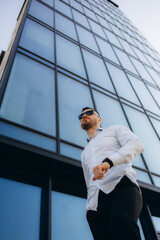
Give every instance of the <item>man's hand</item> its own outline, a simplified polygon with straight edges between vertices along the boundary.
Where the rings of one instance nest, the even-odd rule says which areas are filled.
[[[105,173],[109,170],[110,166],[108,162],[103,162],[105,163],[102,163],[94,167],[93,166],[93,170],[94,176],[92,180],[94,181],[98,179],[102,179],[103,178]]]

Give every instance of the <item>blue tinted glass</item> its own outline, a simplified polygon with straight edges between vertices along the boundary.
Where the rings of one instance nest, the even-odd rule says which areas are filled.
[[[127,128],[128,126],[128,125],[124,115],[120,106],[119,102],[99,92],[94,90],[93,92],[97,109],[100,114],[102,118],[102,124],[103,128],[106,128],[113,125],[120,125],[118,124],[125,125]]]
[[[152,171],[159,174],[160,170],[159,158],[160,154],[159,140],[152,127],[147,117],[142,113],[134,109],[124,105],[125,110],[128,118],[130,122],[132,128],[135,134],[141,139],[144,144],[144,149],[143,153],[142,153],[146,161],[150,171]]]
[[[106,39],[106,37],[103,31],[101,26],[98,24],[89,19],[90,24],[93,32],[94,32],[102,37]]]
[[[145,172],[138,169],[134,169],[136,168],[133,169],[136,171],[136,176],[137,180],[151,184],[151,181],[149,177],[148,173]]]
[[[82,28],[77,25],[76,28],[77,26],[78,36],[79,34],[80,43],[88,47],[89,48],[90,48],[95,51],[99,53],[99,51],[96,43],[92,33],[89,32],[83,28]]]
[[[154,82],[147,71],[146,70],[142,63],[138,61],[137,60],[132,58],[132,62],[133,62],[135,66],[138,71],[140,76],[144,79],[154,84]]]
[[[78,148],[72,146],[64,143],[61,143],[60,146],[60,150],[61,154],[66,155],[64,156],[68,156],[74,158],[78,160],[81,160],[81,156],[82,150]]]
[[[0,111],[0,115],[5,118],[10,120],[32,128],[54,135],[56,134],[55,117],[55,100],[54,71],[28,58],[18,53],[14,62],[13,66],[9,80]]]
[[[160,120],[155,119],[150,117],[151,120],[159,136],[160,136]]]
[[[121,49],[121,46],[119,42],[118,41],[117,37],[111,32],[105,29],[104,28],[105,34],[106,32],[107,37],[111,43],[115,44],[115,45],[120,47]]]
[[[119,40],[126,52],[127,52],[136,57],[136,55],[129,44],[129,43],[120,38],[119,39]]]
[[[152,219],[155,227],[158,232],[160,232],[160,217],[158,217],[152,216]]]
[[[112,61],[118,64],[119,64],[119,62],[114,52],[113,51],[113,50],[109,43],[103,40],[98,37],[96,37],[96,39],[98,43],[100,49],[103,56]]]
[[[88,73],[90,81],[100,86],[113,92],[114,92],[114,90],[108,74],[105,66],[103,60],[96,56],[92,54],[87,51],[83,50],[84,57],[87,68]]]
[[[62,2],[58,0],[56,0],[55,3],[55,8],[64,14],[70,17],[71,19],[72,17],[72,16],[71,12],[70,7],[65,4]]]
[[[138,155],[133,161],[132,163],[133,165],[141,168],[146,169],[146,168],[142,159],[141,155]]]
[[[98,21],[99,19],[100,24],[109,29],[110,29],[108,22],[103,18],[97,15]]]
[[[116,48],[114,48],[115,51],[123,67],[128,70],[136,74],[137,74],[137,72],[134,67],[126,53],[123,52]]]
[[[80,11],[83,13],[83,10],[81,4],[80,4],[74,0],[70,0],[70,2],[71,6]]]
[[[84,130],[83,132],[80,125],[80,121],[78,120],[78,116],[81,112],[82,108],[86,107],[86,105],[92,107],[93,107],[90,92],[88,87],[69,78],[59,73],[58,78],[58,84],[59,94],[58,92],[59,100],[59,105],[60,127],[60,136],[61,138],[82,146],[86,146],[86,138],[87,136]]]
[[[40,202],[41,190],[40,188],[29,185],[6,179],[0,178],[0,196],[1,194],[0,201],[0,240],[10,240],[12,239],[17,240],[39,240],[40,213]]]
[[[140,105],[140,104],[130,84],[126,76],[123,71],[116,67],[108,63],[107,62],[107,66],[109,71],[111,75],[111,77],[114,83],[118,93],[121,97],[128,99],[128,100],[137,104]]]
[[[54,15],[56,16],[56,29],[61,32],[76,40],[77,40],[77,37],[74,24],[66,18],[58,14]]]
[[[56,141],[47,137],[31,132],[24,129],[19,128],[10,124],[4,123],[5,122],[0,122],[0,131],[2,135],[6,136],[19,140],[23,142],[26,142],[33,145],[56,152]]]
[[[90,29],[88,22],[85,16],[78,12],[74,10],[72,10],[74,16],[74,20],[86,27]]]
[[[144,107],[145,108],[148,110],[157,114],[160,115],[160,110],[156,104],[148,90],[143,82],[130,75],[128,75],[134,88]]]
[[[156,186],[160,187],[160,177],[153,175],[152,176]]]
[[[78,46],[63,38],[57,35],[56,34],[57,44],[57,64],[62,67],[67,69],[67,70],[71,71],[76,74],[85,78],[86,78],[86,76],[83,63],[81,54],[80,49]]]
[[[94,21],[98,21],[97,20],[95,16],[94,12],[93,12],[88,9],[84,7],[84,12],[85,10],[86,16],[87,16],[94,20]]]
[[[92,240],[93,238],[90,231],[89,226],[86,219],[86,210],[85,212],[86,199],[85,199],[70,195],[57,192],[52,192],[52,240],[81,240],[83,239]],[[63,230],[62,228],[63,225]]]
[[[54,60],[54,33],[31,20],[27,19],[23,32],[20,42],[20,46],[21,46],[32,52],[37,54],[42,57],[47,59],[53,62]]]
[[[46,3],[52,7],[53,7],[53,0],[41,0]]]
[[[48,8],[36,1],[33,1],[30,8],[29,13],[30,14],[36,18],[49,25],[50,25],[52,28],[54,23],[53,16],[53,12],[52,10]]]
[[[154,88],[149,86],[148,84],[148,87],[151,92],[151,93],[159,106],[160,106],[160,90]]]
[[[158,87],[159,86],[160,89],[160,77],[157,73],[157,72],[152,69],[148,67],[147,68],[147,69],[150,74],[156,83]]]
[[[144,234],[142,228],[142,227],[139,220],[138,219],[138,224],[140,231],[141,240],[145,240]]]

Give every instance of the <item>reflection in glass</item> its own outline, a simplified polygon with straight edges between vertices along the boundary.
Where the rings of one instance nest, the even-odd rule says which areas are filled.
[[[118,41],[117,37],[111,32],[105,29],[104,28],[105,34],[106,32],[107,37],[111,43],[115,44],[115,45],[120,47],[121,49],[121,46],[119,42]]]
[[[88,22],[85,16],[80,13],[77,11],[73,9],[72,8],[73,16],[74,16],[74,20],[81,24],[87,28],[90,29]]]
[[[40,213],[40,206],[41,188],[33,186],[14,181],[5,179],[0,177],[0,195],[1,193],[0,202],[0,240],[12,240],[10,239],[18,240],[39,240]]]
[[[160,154],[159,140],[152,127],[147,117],[142,113],[134,109],[124,105],[125,112],[126,112],[132,128],[135,134],[141,139],[144,144],[144,149],[143,153],[142,153],[149,168],[149,170],[159,174],[160,170],[159,158]]]
[[[86,203],[86,199],[58,192],[53,191],[52,194],[52,240],[83,240],[81,239],[93,240],[86,218],[86,212],[85,207]],[[63,225],[63,230],[62,228]]]
[[[78,148],[72,146],[61,142],[60,145],[60,153],[66,156],[68,156],[78,160],[81,160],[81,156],[82,150]]]
[[[2,117],[21,124],[41,131],[55,136],[56,132],[55,117],[55,94],[54,71],[37,62],[34,61],[20,54],[17,54],[12,69],[7,87],[1,107],[0,114]]]
[[[87,16],[95,21],[97,21],[97,20],[95,16],[94,12],[90,11],[89,9],[84,7],[84,9],[86,16]]]
[[[159,136],[160,136],[160,120],[155,119],[150,117],[150,119],[152,122]]]
[[[157,114],[160,115],[160,109],[159,109],[151,95],[143,82],[134,77],[130,75],[128,75],[129,79],[130,79],[133,86],[145,109],[146,108],[148,110]]]
[[[137,74],[137,73],[127,54],[118,49],[114,47],[114,49],[123,67],[124,68],[136,74]]]
[[[34,0],[34,2],[33,0],[30,8],[29,13],[30,14],[36,18],[47,24],[52,27],[53,27],[54,22],[53,15],[53,11],[50,9],[46,7],[38,2]]]
[[[58,0],[56,0],[55,3],[55,8],[59,11],[71,18],[72,18],[72,16],[71,11],[69,6],[62,2]]]
[[[58,92],[59,100],[59,105],[60,127],[60,137],[65,140],[72,142],[81,146],[85,146],[86,144],[86,138],[87,136],[84,130],[83,132],[80,125],[80,121],[78,120],[78,116],[81,112],[82,108],[86,107],[86,105],[92,107],[93,107],[90,92],[88,87],[61,74],[59,74],[58,77],[58,86],[59,94]]]
[[[89,19],[90,24],[93,32],[94,32],[102,37],[106,39],[106,37],[103,31],[101,26],[93,21]]]
[[[154,181],[156,186],[160,187],[160,177],[156,176],[152,174],[152,177]]]
[[[77,37],[74,24],[71,21],[64,17],[59,14],[55,14],[56,20],[56,29],[61,32],[70,37],[76,40],[77,40]]]
[[[160,108],[160,90],[158,90],[150,86],[148,86],[148,87],[152,94],[154,98],[159,106]]]
[[[150,74],[154,80],[154,81],[158,84],[156,85],[160,87],[160,77],[156,71],[148,67],[147,68],[147,69]]]
[[[57,64],[62,67],[67,69],[67,70],[71,71],[76,74],[85,78],[86,78],[86,76],[82,59],[81,53],[79,47],[71,42],[63,38],[58,35],[56,35],[56,37],[57,43],[56,41],[57,49]]]
[[[151,184],[151,181],[149,177],[148,173],[145,172],[135,168],[134,169],[136,172],[136,176],[137,180]]]
[[[44,58],[53,62],[54,60],[54,33],[51,31],[43,27],[35,22],[31,20],[27,19],[25,25],[19,45],[34,53],[35,53]]]
[[[86,64],[89,77],[90,81],[104,88],[113,92],[114,92],[113,86],[112,85],[108,74],[106,68],[102,59],[92,54],[87,51],[83,50],[84,58]]]
[[[120,96],[129,100],[130,101],[135,103],[136,104],[140,105],[140,104],[129,82],[129,81],[123,71],[116,67],[108,63],[107,66],[110,73],[112,79],[119,95]]]
[[[99,51],[96,43],[92,33],[88,31],[83,28],[82,28],[77,25],[76,25],[78,33],[79,39],[80,39],[80,43],[95,51],[99,53]]]
[[[119,62],[110,44],[107,42],[98,37],[96,37],[97,42],[101,51],[102,55],[108,59],[118,64],[119,64]]]
[[[14,125],[3,122],[0,122],[0,131],[2,135],[15,139],[16,139],[23,142],[29,143],[29,144],[37,146],[41,148],[47,149],[51,151],[56,152],[56,140],[50,138],[36,133],[32,132],[28,130],[23,129],[19,127],[14,126]]]
[[[114,100],[111,98],[95,90],[93,92],[97,109],[100,114],[102,118],[102,127],[105,128],[109,127],[113,125],[123,125],[127,127],[129,127],[128,126],[127,122],[123,113],[120,105],[118,101]]]
[[[152,216],[152,219],[155,227],[158,233],[159,231],[160,233],[160,217]]]

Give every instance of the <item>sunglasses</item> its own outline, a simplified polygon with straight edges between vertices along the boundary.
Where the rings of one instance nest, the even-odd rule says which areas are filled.
[[[93,114],[95,112],[92,110],[90,110],[83,113],[81,113],[78,117],[79,120],[81,120],[85,114],[88,116]]]

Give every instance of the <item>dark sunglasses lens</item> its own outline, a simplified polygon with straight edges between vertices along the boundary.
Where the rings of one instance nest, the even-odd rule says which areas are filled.
[[[78,118],[80,121],[83,117],[85,113],[87,116],[94,114],[93,113],[93,111],[91,110],[89,111],[88,111],[79,115]]]

